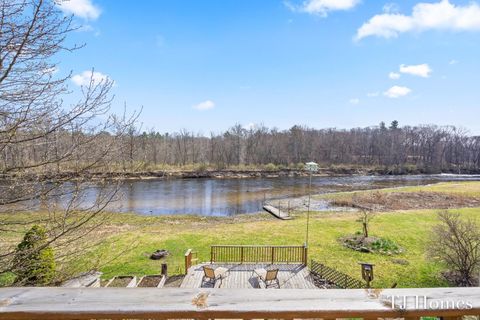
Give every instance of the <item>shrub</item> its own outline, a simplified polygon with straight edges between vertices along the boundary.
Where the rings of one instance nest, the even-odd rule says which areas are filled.
[[[46,231],[44,227],[35,224],[25,235],[22,241],[17,247],[16,253],[14,259],[14,272],[16,276],[15,284],[18,284],[30,286],[47,285],[52,281],[55,275],[55,262],[53,249],[48,245]]]
[[[276,165],[272,163],[269,163],[265,165],[265,170],[268,171],[276,171],[278,169]]]
[[[399,254],[403,252],[403,249],[398,246],[395,242],[389,239],[373,237],[364,237],[362,233],[358,232],[357,234],[344,237],[340,239],[341,243],[346,247],[358,251],[368,253],[377,253],[381,254],[390,255]]]
[[[208,165],[205,163],[201,163],[197,165],[196,168],[196,172],[204,172],[208,170]]]
[[[380,238],[376,240],[371,244],[372,251],[383,253],[389,254],[387,253],[399,253],[402,251],[401,250],[396,243],[389,239]]]
[[[440,223],[433,228],[429,244],[428,251],[429,256],[435,260],[442,262],[448,268],[448,272],[445,274],[448,279],[457,286],[473,286],[477,285],[478,270],[480,269],[480,229],[475,220],[469,219],[461,219],[459,214],[446,211],[438,212]]]

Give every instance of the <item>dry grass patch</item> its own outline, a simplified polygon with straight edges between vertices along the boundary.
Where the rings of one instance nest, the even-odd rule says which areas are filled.
[[[383,192],[375,191],[366,193],[353,194],[347,197],[334,198],[331,202],[332,205],[340,207],[365,208],[371,209],[377,211],[386,211],[424,209],[448,209],[466,207],[480,207],[480,197],[473,197],[460,194],[451,194],[435,192],[427,192],[423,191],[417,192]]]

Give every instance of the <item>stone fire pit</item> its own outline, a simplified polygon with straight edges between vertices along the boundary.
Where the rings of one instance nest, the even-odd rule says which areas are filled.
[[[167,250],[163,249],[160,249],[151,254],[150,259],[154,260],[158,260],[163,258],[169,255],[169,252]]]

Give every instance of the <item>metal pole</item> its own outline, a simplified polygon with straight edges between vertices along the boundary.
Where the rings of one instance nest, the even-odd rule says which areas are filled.
[[[312,171],[310,171],[309,182],[308,202],[307,215],[307,219],[306,238],[306,247],[308,247],[309,237],[309,227],[310,209],[311,191],[312,175]]]

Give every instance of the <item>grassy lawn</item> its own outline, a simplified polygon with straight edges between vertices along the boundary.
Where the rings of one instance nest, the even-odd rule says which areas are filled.
[[[131,214],[115,214],[103,228],[108,231],[108,236],[101,245],[75,262],[80,266],[97,262],[104,278],[109,278],[116,275],[132,275],[159,274],[161,262],[167,262],[170,275],[183,272],[185,250],[190,248],[198,252],[200,261],[209,261],[210,245],[216,244],[283,245],[301,245],[305,240],[306,216],[305,212],[296,212],[295,219],[288,221],[277,220],[266,214],[246,215],[229,218],[212,218],[192,216],[174,216],[150,217]],[[370,262],[375,264],[375,279],[373,283],[375,287],[389,287],[394,283],[398,283],[398,287],[430,287],[447,285],[438,275],[442,267],[426,258],[425,251],[430,234],[431,227],[437,223],[436,209],[428,210],[409,210],[378,213],[372,221],[370,233],[375,236],[393,240],[404,249],[403,253],[393,256],[356,252],[341,245],[338,240],[342,236],[355,233],[361,229],[355,212],[313,212],[310,221],[310,239],[309,258],[317,260],[359,279],[360,275],[359,262]],[[455,192],[475,196],[480,194],[480,183],[463,183],[442,183],[434,186],[394,189],[399,190],[442,192]],[[158,249],[167,249],[172,254],[164,261],[154,261],[149,259],[149,254]],[[472,216],[480,220],[480,208],[452,209],[466,216]],[[347,192],[330,196],[347,196]],[[388,192],[393,189],[386,189],[381,192]]]
[[[206,221],[188,219],[182,222],[182,218],[175,218],[179,224],[164,223],[166,218],[158,218],[158,221],[150,221],[149,225],[113,236],[88,258],[100,257],[107,259],[123,248],[132,247],[115,260],[111,261],[100,269],[106,278],[122,274],[132,274],[140,276],[146,274],[154,274],[159,272],[161,262],[150,260],[147,255],[157,249],[163,248],[171,251],[171,256],[167,259],[170,273],[181,272],[183,267],[183,255],[187,248],[191,248],[198,252],[200,261],[209,261],[210,244],[272,244],[277,245],[296,244],[300,245],[304,242],[306,221],[305,214],[301,213],[294,220],[284,221],[270,219],[249,222],[248,220],[233,222],[227,218],[222,222],[210,223]],[[403,253],[393,256],[357,252],[343,247],[337,238],[360,230],[355,214],[346,214],[316,213],[312,215],[310,227],[310,257],[360,279],[359,262],[365,261],[375,263],[375,287],[389,287],[396,282],[399,287],[429,287],[446,285],[438,276],[441,267],[425,258],[425,249],[431,227],[437,222],[435,210],[417,211],[392,212],[377,215],[372,223],[371,231],[373,235],[393,240],[404,249]],[[480,217],[480,208],[456,209],[463,215]],[[398,264],[399,259],[408,261],[408,265]]]

